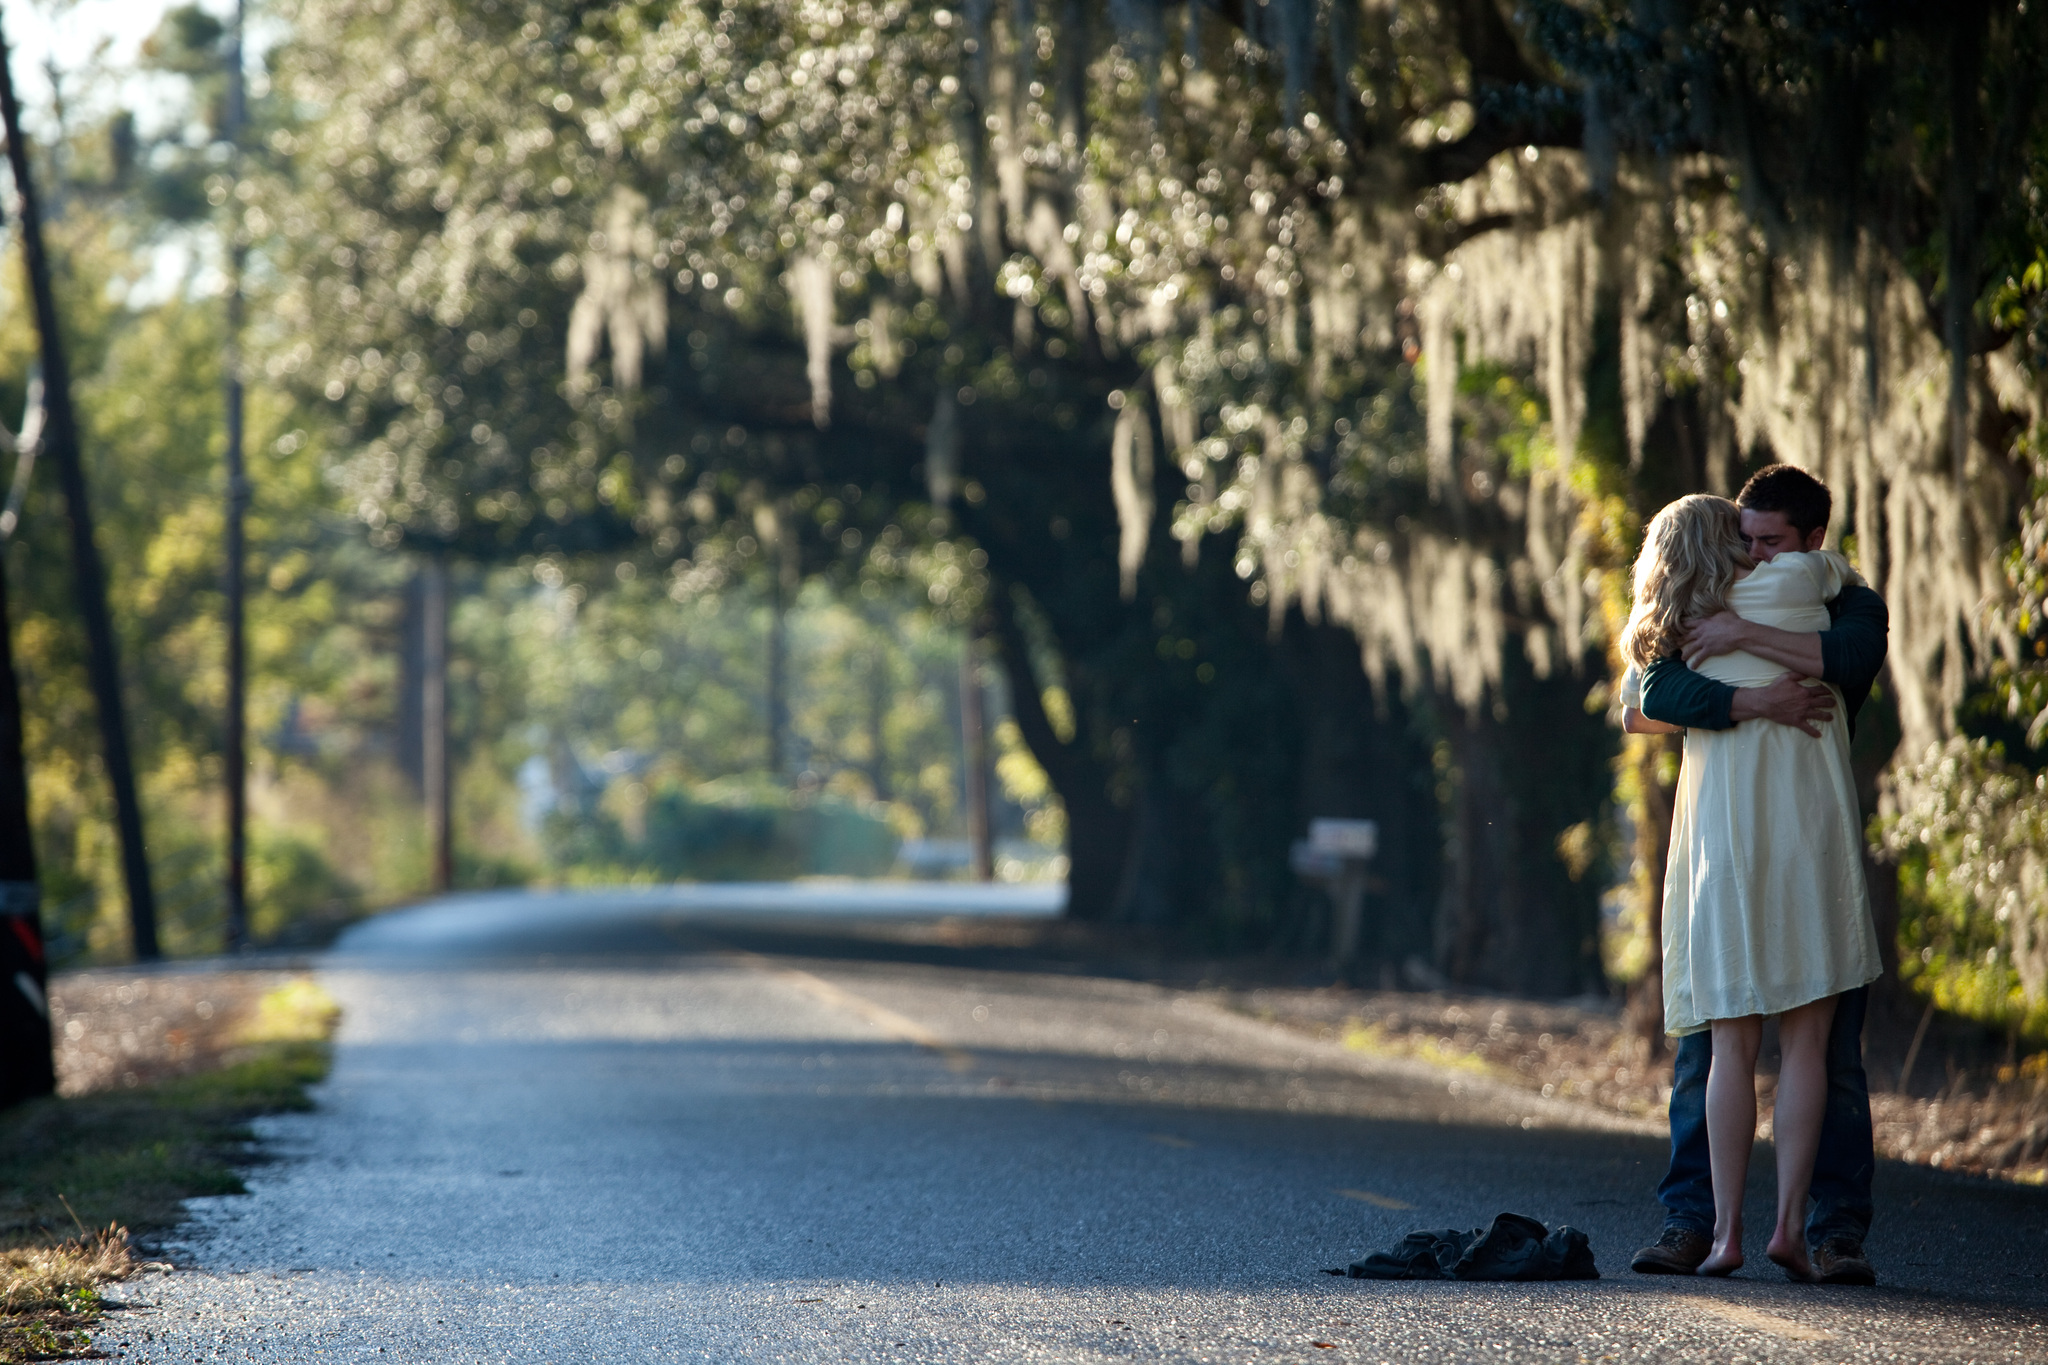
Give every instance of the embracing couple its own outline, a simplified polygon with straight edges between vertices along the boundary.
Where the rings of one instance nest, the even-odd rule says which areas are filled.
[[[1622,689],[1624,727],[1634,733],[1685,733],[1662,908],[1665,1027],[1679,1038],[1670,1105],[1672,1160],[1658,1193],[1667,1217],[1662,1237],[1633,1258],[1637,1272],[1726,1275],[1743,1264],[1742,1199],[1756,1124],[1754,1076],[1764,1017],[1778,1018],[1781,1062],[1774,1117],[1778,1189],[1776,1220],[1765,1253],[1795,1280],[1869,1285],[1875,1276],[1862,1248],[1872,1215],[1873,1139],[1860,1044],[1868,985],[1882,971],[1863,873],[1861,819],[1849,758],[1852,724],[1884,661],[1887,609],[1842,557],[1822,548],[1832,509],[1827,487],[1798,468],[1776,464],[1751,478],[1736,501],[1696,494],[1668,504],[1650,523],[1634,575],[1634,606],[1620,646],[1630,667]]]

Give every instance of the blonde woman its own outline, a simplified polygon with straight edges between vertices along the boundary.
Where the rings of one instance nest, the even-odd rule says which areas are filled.
[[[1862,872],[1860,819],[1849,759],[1848,731],[1838,707],[1815,736],[1760,719],[1723,731],[1688,730],[1673,818],[1663,914],[1665,1025],[1675,1035],[1711,1029],[1713,1052],[1705,1102],[1716,1219],[1711,1247],[1698,1273],[1724,1276],[1742,1265],[1742,1202],[1756,1123],[1754,1073],[1764,1016],[1778,1016],[1781,1065],[1774,1116],[1778,1179],[1777,1216],[1766,1254],[1796,1280],[1814,1278],[1803,1229],[1826,1094],[1825,1051],[1837,995],[1877,978],[1881,965]],[[1640,734],[1678,729],[1642,716],[1634,681],[1655,660],[1682,653],[1686,628],[1723,610],[1788,631],[1823,631],[1831,623],[1824,603],[1857,578],[1844,560],[1828,552],[1781,553],[1759,565],[1747,554],[1735,503],[1697,494],[1666,505],[1649,524],[1634,574],[1634,606],[1620,646],[1631,670],[1623,690],[1625,728]],[[1786,669],[1744,651],[1702,661],[1699,672],[1738,687],[1764,687],[1786,676]]]

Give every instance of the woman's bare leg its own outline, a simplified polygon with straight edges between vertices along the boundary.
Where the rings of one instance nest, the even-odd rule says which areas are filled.
[[[1774,1132],[1778,1178],[1777,1223],[1767,1248],[1767,1256],[1796,1279],[1809,1280],[1813,1275],[1804,1234],[1807,1202],[1824,1113],[1827,1088],[1826,1049],[1836,1003],[1833,996],[1783,1013],[1779,1023],[1782,1060],[1774,1114]]]
[[[1709,1255],[1697,1270],[1702,1275],[1727,1275],[1744,1263],[1742,1248],[1742,1209],[1749,1161],[1756,1125],[1754,1070],[1761,1037],[1761,1016],[1712,1021],[1713,1057],[1708,1079],[1706,1111],[1715,1211],[1715,1227]]]

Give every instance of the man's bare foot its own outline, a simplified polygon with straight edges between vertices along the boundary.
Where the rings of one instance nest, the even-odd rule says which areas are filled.
[[[1781,1230],[1771,1238],[1766,1251],[1768,1259],[1783,1268],[1789,1278],[1797,1282],[1809,1283],[1817,1279],[1802,1235],[1788,1236]]]
[[[1700,1275],[1724,1277],[1743,1266],[1744,1260],[1739,1241],[1726,1244],[1716,1243],[1707,1256],[1698,1266],[1696,1273]]]

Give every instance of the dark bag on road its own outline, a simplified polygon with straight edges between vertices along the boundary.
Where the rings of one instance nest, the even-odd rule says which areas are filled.
[[[1600,1278],[1586,1233],[1564,1225],[1552,1233],[1538,1221],[1515,1213],[1501,1213],[1486,1229],[1411,1232],[1397,1248],[1375,1253],[1348,1266],[1349,1277],[1383,1279],[1490,1281],[1525,1281]]]

